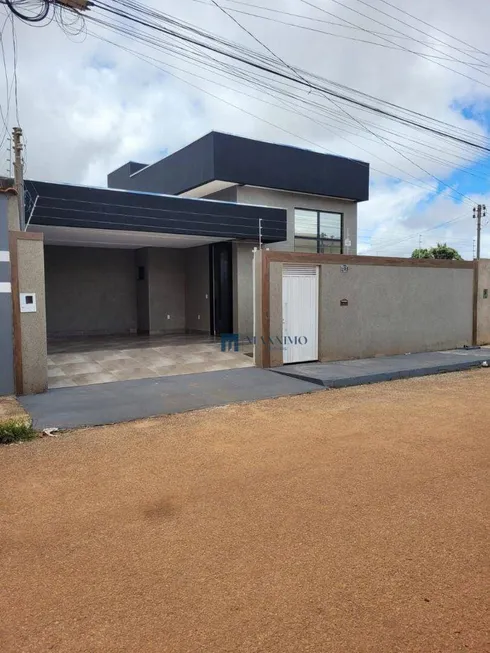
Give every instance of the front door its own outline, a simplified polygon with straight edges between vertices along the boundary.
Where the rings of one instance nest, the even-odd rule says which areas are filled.
[[[211,245],[211,274],[213,294],[212,311],[212,319],[211,330],[214,335],[229,334],[233,333],[233,288],[232,265],[232,242],[225,242]]]
[[[283,270],[283,363],[294,363],[314,361],[318,360],[318,297],[319,293],[318,274],[318,266],[288,265],[284,264]]]

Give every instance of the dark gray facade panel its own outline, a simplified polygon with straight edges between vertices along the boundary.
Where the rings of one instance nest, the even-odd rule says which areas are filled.
[[[118,171],[109,175],[109,185],[135,190],[175,194],[179,194],[215,180],[227,181],[240,185],[246,185],[360,201],[369,200],[369,164],[364,162],[289,146],[269,143],[216,132],[211,133],[153,165],[124,180],[117,176]]]
[[[127,181],[131,175],[144,168],[148,165],[134,162],[129,162],[119,168],[108,175],[108,188],[120,188],[125,189],[126,187]]]
[[[12,302],[11,293],[0,292],[0,396],[14,394],[13,352],[12,308]]]
[[[160,193],[175,195],[208,182],[214,180],[214,158],[213,133],[211,133],[192,143],[132,176],[128,173],[124,179],[122,175],[114,176],[115,172],[108,175],[108,188],[118,188],[138,191]]]
[[[275,242],[287,239],[287,210],[224,202],[127,192],[39,182],[26,181],[26,186],[32,198],[36,198],[30,224],[54,226],[137,231],[218,237],[237,239],[258,239],[259,221],[262,218],[262,231],[264,242]]]
[[[10,283],[11,278],[10,275],[10,262],[6,261],[0,261],[0,282],[6,282]],[[2,251],[1,247],[0,251]]]
[[[329,196],[358,201],[369,200],[369,164],[345,158],[315,152],[293,147],[262,142],[220,133],[214,133],[215,167],[215,179],[241,184],[288,191]]]
[[[0,289],[0,396],[13,394],[15,390],[14,381],[13,358],[13,325],[12,298],[10,284],[11,280],[10,263],[4,261],[1,266]],[[8,198],[6,194],[0,194],[0,251],[4,252],[9,250],[8,242],[9,238],[7,211]]]
[[[237,202],[238,198],[237,185],[203,196],[203,199],[212,199],[221,201],[232,202]]]

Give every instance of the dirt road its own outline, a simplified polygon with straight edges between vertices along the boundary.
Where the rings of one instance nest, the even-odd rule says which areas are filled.
[[[445,653],[490,651],[489,618],[489,532],[490,372],[483,370],[234,406],[111,427],[72,432],[60,438],[0,448],[0,650],[4,653],[56,652],[213,653],[237,652],[298,653]]]

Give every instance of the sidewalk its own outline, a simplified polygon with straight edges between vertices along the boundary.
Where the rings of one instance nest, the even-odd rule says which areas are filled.
[[[482,362],[486,361],[490,362],[490,348],[469,350],[461,349],[455,350],[419,353],[326,363],[312,363],[284,366],[273,368],[274,372],[291,377],[314,383],[326,388],[338,388],[436,374],[446,372],[459,371],[481,366]]]
[[[327,363],[316,363],[285,366],[271,370],[250,368],[108,383],[76,387],[53,389],[44,394],[20,397],[19,401],[32,417],[35,428],[42,429],[47,427],[70,428],[116,423],[165,414],[179,413],[203,408],[318,391],[324,388],[337,388],[468,369],[472,367],[479,367],[484,360],[490,360],[490,349],[482,349],[424,353]]]

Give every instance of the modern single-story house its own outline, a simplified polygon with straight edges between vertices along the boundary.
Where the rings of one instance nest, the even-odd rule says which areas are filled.
[[[151,165],[130,162],[108,175],[108,189],[27,180],[26,230],[44,233],[46,281],[47,329],[49,338],[135,334],[224,333],[252,334],[252,267],[253,249],[260,246],[291,251],[342,253],[355,253],[357,240],[357,203],[369,198],[369,164],[292,147],[213,132]]]
[[[369,196],[369,165],[358,161],[214,132],[153,164],[128,163],[108,175],[108,189],[26,180],[24,225],[17,208],[22,204],[10,180],[0,182],[0,240],[10,245],[4,253],[4,278],[1,290],[11,295],[12,313],[2,317],[5,333],[13,319],[14,338],[9,356],[13,356],[16,391],[21,394],[65,386],[174,375],[257,365],[267,367],[306,362],[452,348],[488,342],[488,262],[416,260],[357,256],[357,204]],[[225,333],[235,343],[242,338],[240,351],[222,350],[215,338]],[[2,392],[13,384],[6,375]]]
[[[254,331],[254,250],[265,248],[302,252],[355,254],[357,242],[357,204],[369,198],[369,164],[298,148],[213,132],[151,165],[129,162],[108,175],[108,189],[32,180],[25,180],[25,222],[8,228],[19,233],[11,243],[11,256],[32,259],[32,265],[18,274],[16,294],[31,305],[14,308],[14,313],[31,312],[19,318],[32,328],[36,319],[47,334],[47,360],[50,387],[135,378],[158,374],[202,371],[222,365],[249,366],[254,362],[242,352],[220,352],[212,339],[221,334],[238,334],[243,340]],[[42,391],[44,382],[26,383],[23,391]],[[32,355],[42,370],[42,342]]]

